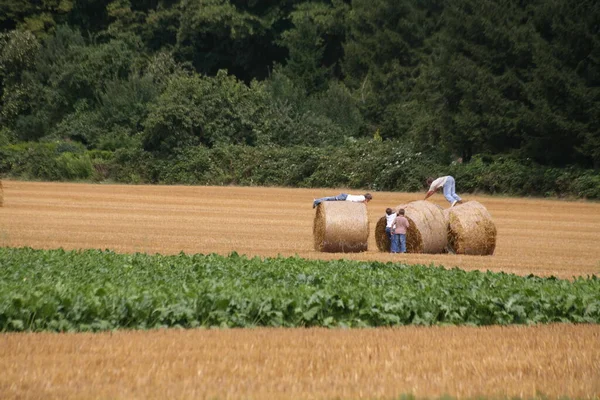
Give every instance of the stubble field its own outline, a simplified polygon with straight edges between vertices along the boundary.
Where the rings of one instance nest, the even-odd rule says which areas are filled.
[[[551,325],[538,327],[480,328],[461,327],[384,329],[343,331],[314,329],[272,330],[125,332],[110,334],[0,334],[0,368],[8,373],[0,374],[0,397],[5,398],[198,398],[389,398],[405,393],[431,397],[446,394],[462,397],[482,395],[531,397],[538,395],[596,398],[600,396],[600,327]],[[469,196],[487,206],[499,231],[495,255],[486,257],[446,255],[394,255],[377,252],[373,231],[385,208],[423,198],[424,193],[375,193],[368,207],[371,234],[368,252],[342,255],[314,252],[311,229],[315,210],[311,209],[312,198],[335,194],[340,190],[216,187],[98,185],[4,181],[4,206],[0,208],[0,246],[73,249],[88,248],[110,249],[120,252],[173,253],[229,253],[233,251],[251,256],[293,256],[324,259],[343,258],[457,266],[466,270],[476,269],[565,278],[600,274],[600,203]],[[439,193],[431,200],[443,207],[449,206]]]

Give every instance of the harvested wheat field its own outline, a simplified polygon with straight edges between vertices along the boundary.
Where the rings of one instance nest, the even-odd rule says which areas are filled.
[[[119,252],[139,252],[173,254],[180,252],[228,254],[233,251],[251,256],[298,255],[305,258],[398,261],[410,263],[439,264],[449,267],[502,271],[524,275],[532,274],[565,278],[600,273],[600,203],[478,196],[464,196],[466,200],[477,200],[488,209],[497,228],[497,241],[494,256],[480,256],[437,254],[388,254],[377,251],[374,230],[386,207],[391,207],[424,197],[424,193],[404,193],[374,192],[374,199],[367,205],[370,230],[367,253],[325,253],[314,250],[313,223],[316,211],[311,208],[313,198],[336,193],[341,190],[227,187],[155,186],[93,185],[87,184],[4,181],[4,205],[0,210],[0,246],[74,249],[87,248],[112,249]],[[440,193],[430,199],[446,209],[448,204]]]
[[[0,392],[3,398],[117,399],[190,398],[256,399],[398,398],[400,394],[412,394],[418,397],[438,397],[445,394],[462,398],[480,396],[533,398],[537,396],[583,398],[597,398],[600,394],[600,327],[592,325],[548,325],[536,327],[451,327],[339,330],[315,329],[183,330],[86,334],[7,334],[0,336]]]
[[[584,398],[600,398],[600,325],[550,325],[533,327],[449,327],[335,330],[317,329],[253,329],[126,332],[91,334],[0,334],[0,398],[245,398],[395,398],[404,393],[422,397],[456,396],[527,397],[542,396]],[[263,188],[101,185],[4,181],[4,204],[0,211],[0,246],[73,249],[90,248],[111,249],[119,252],[176,253],[238,253],[253,256],[299,255],[304,258],[373,260],[446,265],[445,266],[567,278],[600,273],[600,203],[470,196],[464,196],[466,200],[477,200],[488,209],[498,230],[494,256],[476,256],[441,254],[390,254],[378,252],[373,231],[368,238],[368,251],[359,253],[325,253],[314,250],[312,198],[339,193],[335,190]],[[376,193],[366,208],[371,231],[387,208],[422,198],[424,194]],[[441,194],[431,200],[444,208],[448,206]]]

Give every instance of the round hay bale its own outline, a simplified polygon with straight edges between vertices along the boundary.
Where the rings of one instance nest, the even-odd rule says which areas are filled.
[[[359,252],[366,251],[368,246],[369,224],[366,205],[363,203],[357,203],[345,201],[324,201],[317,208],[313,226],[313,233],[315,250],[323,252]]]
[[[497,230],[490,214],[482,204],[476,201],[469,201],[448,209],[444,211],[448,220],[448,247],[449,251],[457,254],[476,255],[492,255],[495,249],[496,245]]]
[[[379,251],[388,252],[390,251],[391,245],[390,241],[388,237],[385,232],[387,222],[385,215],[378,220],[375,229],[375,239],[377,247]]]
[[[386,216],[382,216],[378,221],[375,228],[375,240],[379,251],[390,252],[391,244],[389,239],[385,232],[386,225],[387,223]],[[402,208],[406,208],[407,204],[402,204],[394,207],[394,212]]]
[[[436,204],[426,201],[421,200],[410,203],[406,205],[400,205],[395,208],[395,212],[401,208],[405,208],[405,216],[409,222],[409,227],[407,231],[406,240],[407,253],[442,253],[446,251],[447,241],[447,222],[442,208]],[[375,231],[377,247],[381,251],[390,251],[390,242],[385,233],[386,220],[385,216],[378,221]]]

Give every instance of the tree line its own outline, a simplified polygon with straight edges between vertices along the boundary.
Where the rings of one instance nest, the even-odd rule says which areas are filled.
[[[0,147],[26,142],[72,142],[92,151],[132,152],[159,159],[173,159],[193,148],[215,149],[220,146],[303,148],[354,148],[357,141],[372,140],[396,146],[399,142],[441,165],[510,159],[519,164],[553,168],[600,169],[600,3],[592,0],[452,0],[273,0],[100,0],[4,0],[0,10]],[[5,164],[3,173],[13,168]]]

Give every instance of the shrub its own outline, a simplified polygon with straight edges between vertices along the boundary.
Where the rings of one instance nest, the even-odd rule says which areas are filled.
[[[77,155],[69,152],[61,153],[56,160],[58,172],[61,180],[83,180],[91,178],[94,170],[93,167],[92,162],[88,154]]]
[[[574,179],[572,187],[572,194],[579,198],[600,199],[600,174],[589,171],[584,173],[578,177]]]
[[[548,168],[509,157],[474,157],[470,163],[453,163],[449,165],[438,162],[432,154],[417,152],[411,144],[395,141],[384,141],[348,138],[344,143],[336,146],[318,147],[296,146],[292,147],[231,145],[217,145],[211,148],[201,145],[174,149],[171,155],[152,154],[134,146],[111,151],[85,151],[81,145],[72,142],[28,143],[0,146],[0,173],[27,179],[56,180],[74,180],[91,179],[95,181],[110,179],[124,183],[142,183],[281,186],[296,187],[324,187],[416,192],[424,190],[424,181],[429,176],[454,175],[459,193],[471,193],[475,192],[524,196],[552,196],[600,199],[600,175],[594,170]]]

